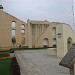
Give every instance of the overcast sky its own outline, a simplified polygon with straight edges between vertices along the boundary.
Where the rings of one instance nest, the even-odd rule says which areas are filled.
[[[5,11],[18,18],[26,22],[28,20],[26,19],[37,20],[47,20],[51,22],[62,22],[67,23],[71,25],[73,28],[73,15],[72,6],[74,2],[72,1],[74,0],[0,0],[0,4],[2,4],[4,8],[4,12]]]

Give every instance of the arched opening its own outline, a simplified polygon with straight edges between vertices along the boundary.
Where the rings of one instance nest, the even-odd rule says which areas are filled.
[[[70,36],[67,40],[67,49],[69,50],[72,46],[72,38]]]
[[[23,30],[22,28],[21,33],[24,34],[25,32],[24,28]]]
[[[25,39],[26,38],[22,37],[22,45],[26,44],[25,43]]]
[[[16,36],[16,30],[14,29],[12,29],[11,34],[11,36]]]
[[[57,47],[56,38],[54,38],[53,41],[53,47],[57,48],[55,47]]]
[[[12,43],[14,46],[16,42],[16,38],[13,37],[12,39]]]
[[[56,36],[56,27],[53,27],[52,30],[52,36]]]
[[[11,27],[16,27],[16,23],[17,22],[13,21],[12,20]]]
[[[24,28],[26,26],[23,24],[22,23],[21,28]]]
[[[45,37],[43,41],[43,45],[45,48],[49,47],[49,40],[46,38]]]

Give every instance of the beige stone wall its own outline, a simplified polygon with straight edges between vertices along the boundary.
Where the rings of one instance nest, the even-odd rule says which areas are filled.
[[[52,36],[52,27],[55,27],[55,25],[50,24],[49,26],[39,38],[36,42],[35,45],[37,47],[43,47],[43,42],[44,38],[47,38],[49,41],[49,47],[53,47],[53,46],[52,42],[53,38],[56,38]]]
[[[35,47],[43,47],[43,42],[44,38],[47,38],[49,41],[49,47],[52,47],[52,41],[51,32],[51,28],[49,26],[44,32],[38,39],[35,43]]]
[[[70,26],[67,24],[61,23],[63,24],[59,24],[57,28],[57,57],[62,57],[66,54],[68,50],[67,40],[70,36],[72,39],[72,44],[75,42],[74,37],[75,34],[74,33]]]
[[[35,47],[36,48],[43,47],[43,42],[44,38],[47,38],[49,43],[49,46],[47,47],[53,47],[53,38],[56,38],[56,36],[52,36],[52,28],[57,26],[58,23],[53,22],[55,23],[51,23],[47,21],[36,21],[28,20],[28,24],[27,22],[28,26],[28,44],[29,48]]]
[[[72,29],[69,25],[64,25],[63,23],[63,37],[64,41],[63,39],[64,45],[64,56],[66,54],[68,50],[67,44],[67,40],[70,36],[72,39],[72,44],[75,42],[74,37],[75,34],[74,33]]]
[[[57,27],[56,31],[57,37],[56,35],[57,41],[57,57],[63,57],[64,51],[63,53],[64,48],[63,37],[63,28],[62,24],[58,24]]]
[[[15,35],[16,41],[16,46],[18,47],[21,43],[21,38],[24,37],[27,38],[27,32],[26,23],[10,15],[4,11],[2,10],[0,10],[0,48],[4,48],[3,47],[7,48],[7,47],[11,48],[13,46],[11,41],[12,37],[11,34],[11,30],[14,29],[16,30],[16,37]],[[21,25],[24,24],[25,25],[25,29],[24,27],[25,30],[25,32],[24,36],[21,35]],[[14,28],[11,27],[12,20],[13,21],[17,22],[16,23],[16,27]],[[27,45],[27,42],[24,44]]]
[[[46,21],[36,21],[28,20],[27,22],[28,28],[28,32],[27,30],[28,34],[28,44],[29,48],[35,47],[36,42],[37,42],[43,33],[45,29],[44,30],[44,25],[47,24],[47,25],[50,24]]]
[[[48,38],[49,42],[49,47],[53,47],[53,39],[56,39],[56,46],[57,44],[57,34],[56,36],[57,32],[58,24],[59,24],[61,23],[54,22],[52,23],[50,23],[49,26],[40,37],[36,42],[35,45],[37,47],[43,47],[43,42],[44,38]],[[56,27],[54,28],[56,28],[56,33],[54,37],[53,34],[52,35],[53,31],[52,28]],[[61,30],[61,29],[60,28],[60,30]],[[58,31],[59,31],[59,30],[58,29]]]
[[[52,55],[57,56],[57,48],[48,48],[47,50],[49,55]]]

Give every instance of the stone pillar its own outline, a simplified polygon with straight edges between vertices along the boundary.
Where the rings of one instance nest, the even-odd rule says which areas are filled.
[[[27,29],[28,33],[28,47],[31,48],[32,48],[32,30],[29,18],[27,21],[28,31]]]
[[[37,39],[37,24],[36,26],[36,41]]]
[[[42,35],[42,25],[40,25],[40,30]]]
[[[40,35],[40,23],[39,25],[39,37]]]
[[[37,39],[39,35],[39,25],[37,23]]]
[[[42,32],[44,32],[44,25],[42,25]]]
[[[43,33],[43,25],[41,23],[41,33]]]
[[[36,36],[35,38],[36,34],[34,33],[36,33],[35,29],[36,31],[35,25],[32,25],[32,46],[34,49],[35,45],[35,40]]]

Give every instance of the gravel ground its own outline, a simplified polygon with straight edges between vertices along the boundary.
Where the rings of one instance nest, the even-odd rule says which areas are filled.
[[[16,51],[15,54],[16,56],[21,69],[21,75],[70,75],[69,70],[70,69],[60,66],[59,65],[60,60],[61,62],[61,58],[57,58],[56,56],[51,56],[47,53],[49,52],[45,50],[28,50],[24,51]]]

